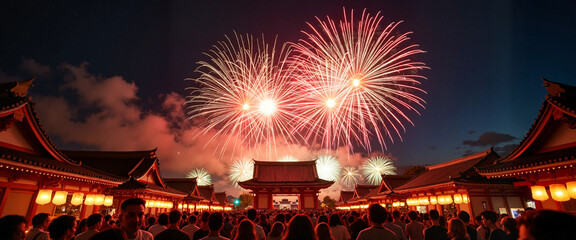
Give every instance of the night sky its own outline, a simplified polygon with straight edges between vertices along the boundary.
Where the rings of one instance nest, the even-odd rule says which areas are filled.
[[[403,32],[412,31],[410,43],[417,43],[428,53],[417,56],[431,68],[420,73],[428,78],[420,86],[428,93],[422,97],[427,102],[420,115],[408,113],[415,126],[408,125],[402,141],[397,138],[383,154],[392,157],[398,166],[436,164],[493,147],[502,155],[513,148],[525,135],[536,117],[546,93],[541,77],[552,81],[575,85],[576,65],[576,1],[281,1],[211,1],[204,1],[101,1],[9,1],[0,6],[0,82],[20,80],[38,75],[30,94],[37,104],[40,121],[56,145],[63,149],[106,150],[138,150],[158,148],[162,172],[165,177],[183,177],[191,168],[204,167],[211,173],[217,189],[229,191],[225,177],[230,160],[215,161],[210,146],[205,147],[201,140],[190,137],[191,126],[182,107],[190,82],[183,79],[196,76],[197,61],[207,60],[202,54],[227,35],[246,33],[271,39],[277,36],[279,42],[295,42],[304,37],[301,30],[308,30],[306,22],[316,23],[315,17],[341,19],[343,7],[360,12],[365,8],[371,13],[382,12],[384,24],[404,20],[398,29]],[[358,165],[370,154],[360,151],[356,156],[340,162]],[[293,154],[300,158],[313,158],[305,149]]]

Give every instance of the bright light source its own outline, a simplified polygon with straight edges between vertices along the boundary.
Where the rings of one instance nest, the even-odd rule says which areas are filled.
[[[356,87],[360,86],[360,79],[355,78],[353,79],[352,80],[352,84],[355,88]]]
[[[244,104],[242,107],[243,110],[248,110],[249,109],[249,105],[248,104]]]
[[[333,108],[336,104],[335,100],[334,99],[330,99],[326,101],[326,105],[330,108]]]
[[[260,107],[260,111],[265,115],[270,115],[274,113],[276,109],[276,104],[274,101],[270,100],[265,100],[261,102]]]

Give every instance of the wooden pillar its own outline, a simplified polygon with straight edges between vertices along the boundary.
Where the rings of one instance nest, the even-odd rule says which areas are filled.
[[[253,208],[255,209],[259,209],[259,203],[258,205],[259,199],[258,201],[259,197],[259,192],[254,192]]]
[[[272,191],[270,190],[268,194],[268,210],[273,210],[273,200]]]
[[[303,206],[302,198],[303,200],[302,196],[302,192],[300,192],[298,196],[298,206],[299,210],[303,210],[304,209]]]
[[[318,201],[319,203],[318,195],[318,191],[316,191],[313,193],[314,201],[314,209],[317,210],[318,208]]]
[[[504,192],[502,197],[504,202],[505,209],[506,208],[509,215],[510,215],[511,217],[512,213],[507,200],[508,200],[506,195]]]
[[[38,206],[35,201],[39,192],[39,188],[38,190],[35,190],[34,195],[33,193],[27,216],[26,217],[27,222],[27,226],[30,226],[31,225],[33,216],[35,217]]]
[[[485,196],[487,197],[487,206],[488,204],[487,208],[492,211],[495,211],[491,198],[491,195],[489,189],[487,189],[486,192]]]

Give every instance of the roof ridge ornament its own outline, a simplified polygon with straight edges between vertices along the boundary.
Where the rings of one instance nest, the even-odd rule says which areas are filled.
[[[10,89],[10,93],[11,91],[15,97],[25,97],[28,93],[29,88],[33,86],[33,82],[36,78],[36,76],[33,76],[33,77],[27,80],[23,81],[18,81],[16,82],[16,86]]]

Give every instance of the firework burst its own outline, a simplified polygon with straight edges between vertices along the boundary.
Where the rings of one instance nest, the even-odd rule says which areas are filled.
[[[366,180],[369,184],[376,185],[380,184],[382,180],[382,174],[391,175],[395,175],[396,168],[390,158],[378,156],[370,158],[362,167],[363,173]]]
[[[330,181],[337,181],[340,176],[341,166],[337,159],[335,157],[331,156],[319,156],[316,162],[316,166],[319,178]]]
[[[299,160],[296,157],[289,155],[285,156],[283,156],[278,159],[279,162],[296,162]]]
[[[353,167],[344,167],[341,172],[341,179],[342,183],[350,187],[352,187],[356,185],[361,179],[362,176],[361,175],[357,169]]]
[[[200,186],[206,186],[211,184],[211,177],[209,173],[203,168],[196,168],[189,172],[186,177],[189,178],[196,178],[197,185]]]
[[[239,139],[246,147],[253,147],[258,144],[266,142],[268,147],[265,158],[270,159],[276,155],[275,146],[279,144],[298,142],[297,136],[290,125],[297,117],[293,112],[292,100],[295,96],[294,85],[288,83],[291,79],[289,67],[285,62],[291,51],[289,45],[284,45],[280,51],[276,52],[276,42],[271,45],[266,44],[263,37],[261,41],[248,35],[244,36],[235,34],[235,40],[226,36],[226,41],[218,42],[211,51],[204,54],[211,60],[199,62],[197,72],[201,74],[199,78],[193,80],[196,86],[189,88],[191,94],[187,100],[189,108],[189,119],[198,118],[202,120],[199,126],[200,134],[205,134],[211,131],[216,131],[215,137],[209,142],[216,142],[222,153],[229,146],[237,147],[232,139]],[[215,139],[222,136],[225,140]]]
[[[250,159],[245,159],[241,160],[238,160],[234,162],[230,170],[229,176],[230,180],[234,183],[235,187],[240,188],[238,184],[238,182],[240,182],[248,180],[252,178],[253,178],[254,166],[254,162]]]
[[[407,44],[410,32],[396,35],[398,23],[392,23],[382,29],[380,12],[373,16],[364,11],[359,20],[355,19],[353,10],[348,16],[344,9],[344,19],[338,23],[328,17],[324,22],[317,17],[319,27],[309,23],[310,31],[304,33],[308,39],[292,44],[299,55],[293,58],[293,63],[298,71],[297,85],[305,91],[299,102],[301,114],[306,119],[297,126],[298,130],[303,130],[305,139],[321,142],[326,148],[334,148],[344,144],[353,149],[355,144],[371,151],[370,139],[377,139],[381,147],[386,148],[385,138],[394,141],[393,135],[401,138],[401,131],[406,131],[403,122],[413,123],[403,111],[406,110],[418,112],[415,106],[424,107],[424,100],[415,94],[426,93],[419,88],[420,80],[425,78],[417,73],[421,70],[427,68],[424,63],[413,61],[413,56],[424,52],[415,45]]]

